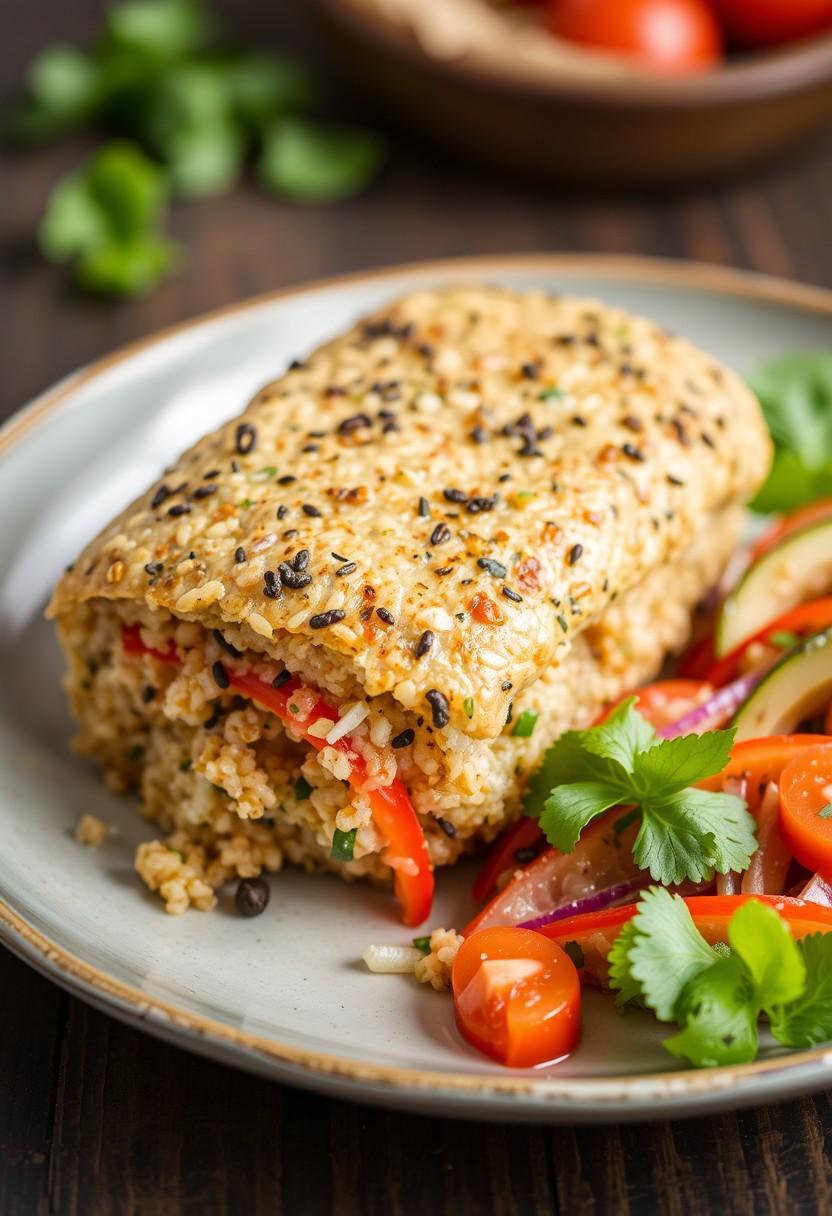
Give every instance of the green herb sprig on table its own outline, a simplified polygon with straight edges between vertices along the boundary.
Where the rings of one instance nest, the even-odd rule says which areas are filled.
[[[642,822],[632,850],[636,863],[664,885],[711,880],[715,872],[744,871],[756,847],[755,822],[742,799],[729,794],[692,788],[696,782],[721,772],[727,762],[734,735],[732,729],[662,740],[635,707],[635,697],[622,703],[603,723],[584,731],[568,731],[546,751],[541,765],[530,782],[525,805],[526,813],[538,818],[549,843],[564,853],[572,852],[583,829],[597,816],[619,804],[638,807]]]
[[[751,386],[759,398],[775,445],[774,461],[769,477],[750,506],[761,513],[790,510],[823,496],[832,494],[832,353],[804,351],[793,353],[764,364],[750,379]]]
[[[767,1017],[773,1037],[786,1047],[806,1047],[832,1039],[832,934],[814,934],[795,942],[784,919],[771,907],[753,899],[741,905],[727,924],[728,945],[713,947],[703,938],[682,898],[658,887],[643,893],[635,916],[625,925],[609,952],[610,984],[618,993],[619,1004],[635,1000],[651,1009],[659,1020],[678,1023],[679,1032],[663,1042],[669,1052],[699,1067],[744,1063],[756,1058],[758,1047],[758,1022],[762,1013]]]
[[[254,156],[256,180],[266,192],[300,203],[333,202],[350,197],[371,182],[384,157],[384,142],[375,134],[344,124],[323,122],[311,115],[322,92],[316,74],[288,54],[248,51],[221,41],[218,22],[201,0],[127,0],[108,11],[103,32],[92,50],[59,44],[46,48],[29,67],[25,93],[5,114],[5,135],[19,144],[42,143],[91,126],[118,138],[54,187],[40,235],[42,251],[51,260],[70,262],[78,285],[103,294],[130,295],[148,291],[180,262],[178,250],[162,233],[168,197],[196,197],[227,191],[239,178],[249,158]]]

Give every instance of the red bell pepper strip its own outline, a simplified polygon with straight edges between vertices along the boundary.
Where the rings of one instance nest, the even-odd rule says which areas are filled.
[[[786,921],[794,937],[799,939],[810,934],[832,932],[832,908],[793,897],[760,894],[756,895],[704,895],[685,898],[685,902],[698,929],[710,944],[727,941],[727,925],[736,910],[749,899],[756,899],[773,907]],[[630,904],[585,914],[553,923],[536,931],[561,945],[570,942],[576,943],[583,957],[580,969],[585,979],[605,985],[607,980],[606,961],[608,953],[620,930],[638,911],[638,905]]]
[[[757,643],[766,644],[772,636],[781,633],[802,636],[815,633],[832,625],[832,598],[822,598],[790,609],[771,621],[711,667],[705,677],[709,682],[719,687],[730,682],[740,674],[740,664],[748,648]]]
[[[403,922],[410,927],[420,925],[430,915],[434,886],[434,878],[423,830],[403,782],[397,776],[388,787],[366,790],[367,773],[364,758],[353,748],[348,734],[330,745],[346,756],[350,764],[350,784],[368,798],[376,826],[388,843],[384,861],[393,869],[395,894],[401,906]],[[309,728],[322,719],[337,722],[339,713],[323,697],[319,697],[303,724],[299,723],[289,707],[293,693],[305,685],[294,675],[278,689],[250,673],[238,673],[228,666],[229,685],[277,716],[317,752],[327,745],[326,740],[309,733]],[[149,654],[161,661],[174,664],[181,662],[172,641],[165,653],[144,645],[138,626],[128,626],[123,629],[122,640],[126,654],[135,655]]]
[[[760,537],[752,548],[749,557],[750,564],[754,563],[757,559],[776,545],[785,537],[791,533],[832,516],[832,498],[826,498],[806,505],[788,514]]]
[[[524,863],[515,856],[517,852],[533,848],[541,838],[543,834],[537,819],[528,817],[522,817],[503,832],[493,845],[472,887],[472,899],[478,903],[483,903],[495,893],[500,876],[507,871],[513,870]]]

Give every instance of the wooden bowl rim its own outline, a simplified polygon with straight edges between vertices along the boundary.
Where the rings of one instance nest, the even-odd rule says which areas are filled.
[[[759,101],[804,92],[816,86],[832,82],[832,31],[773,50],[752,54],[747,58],[707,72],[681,77],[650,76],[607,79],[552,74],[550,81],[540,74],[529,80],[510,60],[499,67],[465,59],[443,60],[426,54],[407,30],[342,0],[314,0],[328,18],[374,46],[379,52],[394,54],[453,82],[463,81],[510,94],[522,94],[530,101],[581,101],[589,104],[684,109]]]

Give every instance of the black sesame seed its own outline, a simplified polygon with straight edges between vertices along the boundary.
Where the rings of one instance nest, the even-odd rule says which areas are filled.
[[[143,703],[147,704],[155,698],[157,691],[153,686],[147,685],[142,689],[141,698]]]
[[[272,686],[276,689],[280,689],[292,679],[290,670],[284,668],[274,679],[272,682]]]
[[[431,648],[435,639],[433,632],[429,630],[425,630],[420,637],[416,645],[415,654],[417,658],[423,657]]]
[[[583,416],[579,415],[575,415],[570,420],[572,425],[579,427],[585,427],[587,424],[586,420]]]
[[[219,722],[222,716],[219,708],[216,708],[210,716],[202,725],[204,730],[212,730]]]
[[[217,660],[212,666],[212,675],[218,687],[224,690],[228,688],[230,683],[228,674],[224,666],[221,661]]]
[[[207,484],[199,487],[195,489],[192,495],[193,499],[203,499],[208,497],[216,492],[219,487],[215,484]]]
[[[644,428],[643,423],[637,416],[629,415],[622,418],[622,425],[633,432],[636,433],[642,432]]]
[[[449,487],[442,490],[443,496],[447,501],[459,504],[464,504],[468,502],[468,496],[461,490],[453,487]]]
[[[495,559],[488,557],[481,557],[477,559],[477,565],[496,577],[503,578],[507,576],[507,567]]]
[[[277,519],[281,519],[285,518],[288,513],[288,508],[285,504],[281,504],[277,509],[276,516]]]
[[[306,365],[304,362],[296,358],[293,358],[288,367],[289,371],[301,370],[305,369]]]
[[[376,612],[380,619],[387,624],[392,625],[395,623],[395,619],[392,613],[387,609],[383,607],[378,607]]]
[[[434,570],[434,574],[438,576],[445,576],[452,572],[453,566],[445,566]]]
[[[311,584],[312,580],[312,576],[308,573],[304,571],[296,571],[292,566],[285,562],[281,562],[278,567],[278,571],[280,580],[284,587],[295,590],[301,589]]]
[[[382,433],[386,434],[399,431],[398,423],[393,419],[388,419],[383,422],[382,427]]]
[[[359,413],[341,421],[337,428],[339,435],[348,435],[356,430],[372,426],[372,419],[365,413]]]
[[[307,549],[301,549],[291,560],[291,568],[297,572],[305,570],[308,565],[310,557],[310,551]]]
[[[151,500],[150,505],[152,509],[155,509],[163,503],[170,495],[171,491],[166,484],[162,484],[156,491]]]
[[[413,743],[415,736],[415,730],[408,728],[397,735],[391,740],[391,746],[395,749],[400,749],[408,746]]]
[[[280,582],[274,571],[266,570],[264,573],[264,593],[268,598],[275,599],[281,598],[282,594],[282,590]]]
[[[293,528],[292,529],[288,529],[282,533],[284,539],[292,539],[298,535],[298,530]]]
[[[537,379],[539,371],[538,367],[535,363],[527,362],[521,365],[521,372],[524,377],[531,380]]]
[[[237,474],[240,470],[240,463],[235,459],[231,459],[230,466],[231,472]]]
[[[475,426],[470,433],[470,437],[476,444],[486,444],[489,440],[489,435],[486,429],[481,426]]]
[[[246,561],[246,553],[244,548],[241,546],[235,550],[234,559],[236,563],[240,564]]]
[[[178,517],[190,513],[191,509],[190,505],[186,504],[176,504],[168,510],[167,514],[172,517]]]
[[[568,564],[571,566],[577,563],[583,552],[583,547],[580,543],[576,543],[571,548],[567,556]]]
[[[708,433],[703,433],[701,437],[703,443],[708,447],[712,449],[716,446],[713,439]]]
[[[509,691],[512,687],[512,681],[503,681],[501,684],[501,691]]]
[[[242,652],[229,642],[224,637],[220,630],[215,629],[211,631],[214,639],[228,654],[235,658],[241,657]]]
[[[235,905],[239,914],[247,918],[255,917],[263,913],[268,904],[270,895],[270,887],[266,880],[260,876],[253,878],[245,878],[240,881],[235,892]]]
[[[451,537],[451,531],[445,523],[441,522],[433,529],[430,538],[430,544],[435,546],[447,542]]]
[[[645,460],[644,454],[636,447],[630,443],[625,443],[622,447],[622,452],[630,459],[634,461],[641,462]]]
[[[328,627],[345,619],[346,613],[340,609],[333,609],[322,613],[313,615],[308,622],[311,629],[319,629]]]
[[[316,443],[310,443],[306,444],[300,449],[302,453],[312,453],[320,451],[320,446]]]
[[[332,551],[331,556],[336,560],[340,562],[348,562],[350,559],[342,554]]]
[[[431,708],[433,725],[438,729],[444,728],[448,723],[450,719],[450,709],[447,697],[440,691],[436,689],[431,689],[426,692],[425,697]]]
[[[676,487],[681,487],[685,484],[683,480],[671,474],[667,474],[666,479],[669,484]]]
[[[292,484],[298,479],[293,475],[286,474],[277,479],[277,483],[284,486]]]
[[[336,576],[345,576],[354,572],[357,567],[355,562],[349,562],[338,568],[335,572]]]
[[[148,563],[143,567],[149,576],[154,577],[163,571],[163,563],[159,561]]]
[[[210,480],[214,479],[220,475],[220,469],[213,469],[208,471],[203,474],[203,480]]]
[[[501,589],[503,595],[513,602],[522,602],[523,598],[521,595],[508,586],[503,586]]]
[[[469,513],[474,514],[490,511],[494,509],[498,500],[498,494],[490,497],[475,497],[469,500],[467,504],[467,509]]]
[[[320,509],[312,504],[306,503],[302,505],[302,510],[307,516],[315,518],[321,516],[321,512]]]
[[[235,441],[236,450],[240,454],[245,455],[251,452],[256,445],[257,437],[255,428],[250,424],[246,423],[242,423],[236,428]]]
[[[423,496],[419,498],[418,505],[418,513],[420,517],[427,517],[429,514],[429,504],[427,499]]]

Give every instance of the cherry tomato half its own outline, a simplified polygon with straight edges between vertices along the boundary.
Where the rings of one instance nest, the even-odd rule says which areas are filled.
[[[627,55],[655,70],[678,74],[701,70],[713,66],[722,56],[722,38],[720,28],[709,5],[703,0],[553,0],[550,21],[553,32],[564,39]]]
[[[574,1049],[580,1036],[581,984],[574,963],[560,946],[532,931],[511,927],[496,927],[476,932],[464,942],[453,964],[452,981],[456,1021],[463,1038],[481,1051],[509,1067],[531,1067],[561,1059]]]
[[[656,681],[629,693],[603,711],[598,717],[597,722],[605,720],[622,701],[634,695],[638,711],[659,731],[675,722],[706,701],[714,692],[713,686],[706,681],[690,679],[671,679]],[[715,729],[716,724],[705,720],[702,729]]]
[[[729,38],[738,46],[753,47],[772,45],[810,36],[832,26],[832,0],[713,0],[715,10]]]
[[[780,829],[784,842],[796,859],[809,869],[819,872],[826,879],[832,878],[832,743],[803,750],[791,760],[782,771],[780,783]]]

